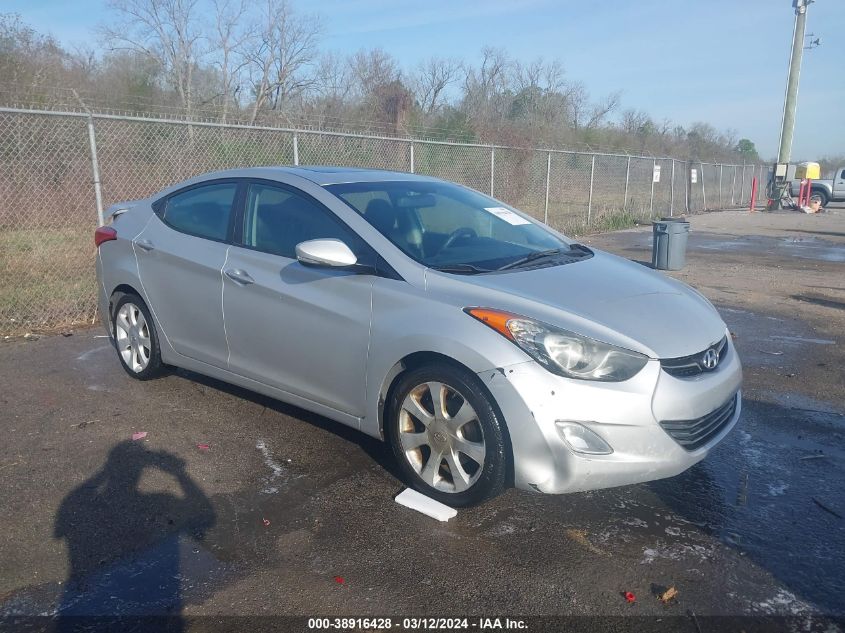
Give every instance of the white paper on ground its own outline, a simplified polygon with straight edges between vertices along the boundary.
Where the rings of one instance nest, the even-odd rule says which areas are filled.
[[[512,225],[521,225],[530,224],[530,221],[515,213],[509,209],[502,207],[492,207],[488,208],[485,208],[485,210]]]
[[[417,511],[440,521],[447,521],[457,515],[457,510],[428,497],[412,489],[406,489],[395,497],[395,501],[401,505]]]

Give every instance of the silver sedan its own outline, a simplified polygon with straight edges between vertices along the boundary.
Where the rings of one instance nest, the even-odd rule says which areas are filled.
[[[413,174],[344,168],[300,167],[238,169],[199,176],[144,199],[114,205],[96,234],[100,308],[125,371],[143,381],[178,366],[294,404],[389,442],[409,486],[452,506],[468,506],[500,493],[506,485],[548,493],[590,490],[674,476],[702,459],[732,429],[740,414],[741,365],[726,326],[712,305],[691,287],[634,263],[581,245],[506,204],[462,186]]]

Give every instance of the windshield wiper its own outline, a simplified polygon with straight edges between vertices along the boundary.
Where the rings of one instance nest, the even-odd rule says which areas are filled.
[[[553,249],[549,249],[541,251],[536,251],[496,269],[500,271],[510,269],[541,259],[562,253],[564,249],[558,248]]]
[[[592,255],[592,251],[585,246],[577,243],[569,244],[569,250],[561,248],[549,249],[541,251],[532,252],[525,256],[499,268],[497,270],[506,270],[518,267],[536,260],[542,259],[563,253],[567,253],[568,257],[577,258]]]
[[[491,272],[491,269],[480,268],[471,264],[463,263],[458,263],[454,264],[450,264],[439,266],[431,266],[435,271],[458,274],[475,274]]]

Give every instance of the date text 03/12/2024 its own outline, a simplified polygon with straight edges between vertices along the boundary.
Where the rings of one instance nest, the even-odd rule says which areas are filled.
[[[382,618],[351,617],[347,618],[308,618],[308,630],[357,630],[361,629],[374,630],[380,629],[385,630],[395,629],[402,630],[472,630],[483,631],[528,629],[527,624],[524,620],[516,618],[483,617],[465,618],[416,617],[394,618]]]

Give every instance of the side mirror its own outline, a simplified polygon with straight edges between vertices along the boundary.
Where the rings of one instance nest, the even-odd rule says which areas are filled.
[[[298,261],[304,265],[319,267],[351,267],[357,263],[357,257],[342,240],[331,238],[304,241],[297,244],[295,250]]]

